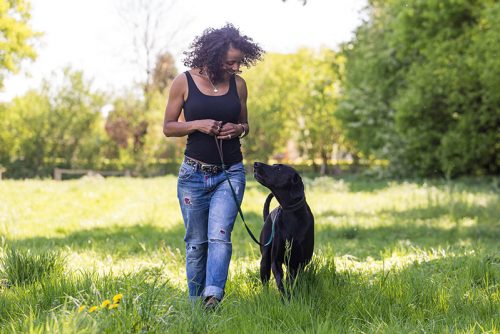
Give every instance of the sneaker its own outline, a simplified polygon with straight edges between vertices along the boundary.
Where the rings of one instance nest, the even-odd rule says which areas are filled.
[[[206,310],[215,310],[218,306],[220,302],[221,301],[214,296],[207,296],[204,300],[204,306]]]

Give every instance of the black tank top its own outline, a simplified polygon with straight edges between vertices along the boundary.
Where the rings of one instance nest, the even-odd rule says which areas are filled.
[[[235,75],[231,76],[228,93],[220,96],[211,96],[203,94],[196,85],[189,71],[185,72],[188,83],[188,96],[183,105],[185,120],[190,121],[202,119],[211,119],[238,124],[241,108],[241,103],[238,95]],[[184,154],[189,157],[210,164],[220,165],[221,163],[214,136],[208,135],[199,131],[196,131],[188,135],[186,148]],[[225,165],[231,165],[242,161],[241,145],[238,137],[227,140],[222,140],[223,157]]]

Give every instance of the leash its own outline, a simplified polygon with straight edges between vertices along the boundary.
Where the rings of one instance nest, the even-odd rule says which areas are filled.
[[[241,218],[248,233],[255,243],[262,247],[266,247],[271,244],[274,237],[275,231],[275,219],[272,219],[272,230],[271,235],[268,241],[263,245],[258,241],[248,226],[246,222],[239,202],[235,191],[229,177],[223,158],[222,144],[222,140],[218,141],[216,136],[214,137],[219,154],[222,165],[222,168],[228,182],[229,183],[233,198],[238,208],[238,211]]]

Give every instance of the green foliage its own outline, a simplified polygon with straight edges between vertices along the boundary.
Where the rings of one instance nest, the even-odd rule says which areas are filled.
[[[45,79],[40,88],[29,92],[6,103],[0,104],[0,165],[7,168],[6,176],[15,178],[51,175],[54,167],[66,168],[103,169],[120,170],[129,169],[146,175],[164,173],[166,169],[171,170],[170,162],[182,156],[184,139],[166,141],[162,132],[163,114],[166,99],[163,85],[171,84],[168,80],[153,84],[145,97],[128,91],[112,96],[92,89],[91,82],[85,79],[82,72],[66,68],[60,73],[53,73],[52,77]],[[111,109],[104,119],[103,109]],[[167,72],[171,75],[176,68],[170,68]]]
[[[336,111],[339,92],[339,64],[341,60],[332,50],[324,49],[318,52],[307,49],[301,49],[297,53],[289,54],[267,54],[264,61],[254,68],[250,69],[245,75],[249,91],[249,100],[248,104],[251,135],[245,139],[243,145],[248,160],[266,160],[275,155],[284,154],[288,143],[296,146],[304,160],[322,159],[324,165],[331,157],[333,144],[341,142],[340,129],[334,115]]]
[[[92,92],[89,83],[85,81],[81,72],[71,70],[68,68],[63,71],[62,83],[58,86],[53,86],[46,79],[40,91],[29,91],[23,96],[15,98],[0,109],[0,113],[5,121],[0,124],[0,163],[7,167],[7,173],[10,177],[45,175],[50,174],[54,166],[73,168],[94,166],[98,163],[102,138],[102,119],[100,111],[104,103],[104,94]],[[52,81],[58,80],[54,75]]]
[[[35,175],[43,172],[44,160],[47,153],[48,135],[51,130],[51,126],[49,122],[49,116],[51,107],[49,97],[34,91],[29,91],[22,97],[16,98],[8,104],[4,104],[0,111],[3,121],[0,125],[0,163],[7,167],[8,174],[15,168],[17,173],[23,175]]]
[[[326,172],[327,165],[330,160],[334,144],[341,144],[341,131],[337,120],[334,116],[337,109],[337,101],[340,94],[339,66],[340,60],[332,50],[324,49],[318,54],[304,48],[297,55],[297,65],[301,65],[295,73],[299,77],[291,79],[299,88],[295,96],[296,106],[291,115],[296,122],[294,126],[298,131],[296,142],[301,152],[314,163],[315,159],[320,158],[322,162],[322,175]]]
[[[290,134],[290,128],[293,121],[290,116],[294,108],[293,101],[297,88],[294,82],[287,77],[293,72],[294,61],[292,56],[279,54],[267,54],[264,60],[257,66],[249,70],[244,75],[248,88],[248,116],[251,129],[251,134],[243,140],[243,147],[245,151],[245,157],[249,160],[260,160],[267,161],[273,154],[278,153],[285,147]]]
[[[34,40],[41,35],[33,31],[29,25],[31,16],[30,13],[31,8],[29,0],[0,0],[0,90],[2,87],[5,74],[9,72],[16,73],[19,71],[19,64],[25,59],[29,59],[33,60],[37,57],[33,45]]]
[[[7,284],[20,285],[33,283],[36,281],[41,281],[48,278],[48,276],[53,275],[56,277],[62,274],[64,267],[64,261],[61,255],[58,251],[48,251],[37,253],[24,249],[8,249],[0,260],[0,275],[2,279],[6,280]]]
[[[493,1],[460,0],[456,1],[428,1],[402,3],[397,1],[372,1],[368,20],[356,31],[356,39],[344,46],[344,53],[347,58],[344,86],[345,93],[338,115],[344,126],[346,134],[365,156],[373,156],[390,160],[393,170],[400,174],[433,175],[493,174],[498,172],[498,126],[500,119],[500,94],[497,90],[500,67],[498,61],[500,30],[500,3]]]

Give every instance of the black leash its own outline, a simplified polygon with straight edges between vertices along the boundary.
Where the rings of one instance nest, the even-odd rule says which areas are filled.
[[[239,202],[235,191],[229,177],[223,158],[222,144],[222,140],[220,140],[220,144],[216,137],[214,137],[219,154],[222,165],[222,168],[228,182],[235,202],[238,208],[238,211],[248,233],[255,243],[262,247],[268,246],[272,241],[274,237],[275,229],[275,220],[272,220],[272,230],[271,235],[267,243],[263,245],[257,240],[252,232],[248,226],[246,222]]]

